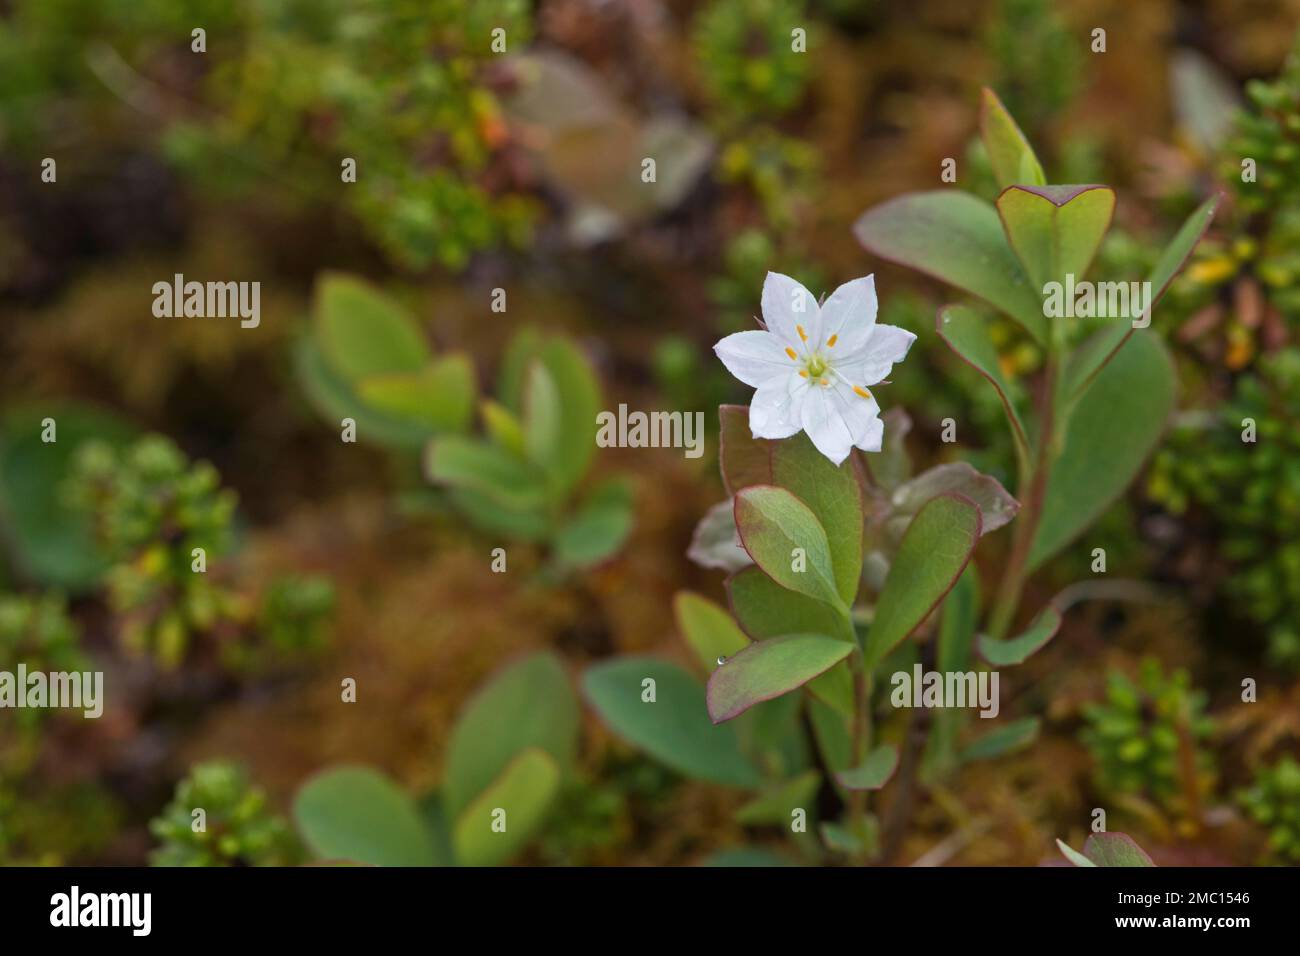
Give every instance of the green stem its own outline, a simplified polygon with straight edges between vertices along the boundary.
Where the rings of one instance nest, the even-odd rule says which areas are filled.
[[[989,632],[994,639],[1005,639],[1018,609],[1027,573],[1027,565],[1042,513],[1051,462],[1055,454],[1054,411],[1057,405],[1059,383],[1055,358],[1049,357],[1038,410],[1040,426],[1034,459],[1027,470],[1022,470],[1018,490],[1021,494],[1021,508],[1015,523],[1012,547],[990,617]]]
[[[872,729],[870,707],[871,675],[867,672],[861,655],[855,654],[853,658],[854,710],[854,721],[852,737],[853,767],[861,766],[870,747]],[[849,804],[849,815],[851,827],[859,837],[867,833],[868,792],[861,790],[850,791]]]

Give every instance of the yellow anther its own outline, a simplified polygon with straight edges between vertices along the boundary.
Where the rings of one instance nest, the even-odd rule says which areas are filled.
[[[838,339],[838,335],[834,333],[829,339],[827,343],[828,347],[834,347]]]
[[[866,389],[859,386],[854,386],[853,391],[859,396],[870,400],[872,397],[871,393]]]
[[[804,329],[800,324],[796,326],[797,331],[800,336],[802,341],[806,342],[808,337]]]
[[[797,360],[797,354],[792,348],[788,347],[784,350],[791,360]]]

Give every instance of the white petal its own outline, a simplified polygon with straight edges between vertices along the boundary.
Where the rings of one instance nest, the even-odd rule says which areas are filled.
[[[817,300],[804,286],[788,276],[779,273],[768,272],[762,289],[761,306],[764,321],[768,329],[784,343],[802,353],[818,344],[821,326],[820,311]],[[809,342],[805,346],[805,336]]]
[[[867,387],[878,383],[888,376],[893,365],[903,360],[916,338],[915,334],[894,326],[877,324],[866,342],[853,353],[834,357],[833,361],[836,372],[853,384]]]
[[[879,414],[879,406],[874,396],[862,396],[854,391],[851,383],[847,383],[840,379],[835,382],[829,390],[832,394],[832,404],[846,424],[852,439],[852,444],[858,445],[868,433]]]
[[[841,415],[832,389],[819,386],[810,388],[802,404],[801,415],[803,428],[819,452],[837,465],[843,462],[854,445],[854,437],[847,422]]]
[[[878,307],[873,275],[853,280],[838,287],[821,307],[821,331],[827,344],[826,353],[831,356],[849,356],[864,345],[870,337],[876,322]],[[829,344],[833,336],[835,340],[834,346]]]
[[[792,381],[774,380],[759,388],[751,400],[749,421],[752,435],[756,438],[781,439],[792,436],[802,428],[800,409],[808,390],[807,382],[794,375]]]
[[[732,375],[749,386],[757,387],[777,377],[783,378],[794,373],[795,364],[776,337],[766,331],[753,330],[731,334],[715,344],[714,351]]]
[[[884,427],[883,419],[875,417],[863,438],[855,445],[860,449],[867,452],[880,452],[882,447]]]

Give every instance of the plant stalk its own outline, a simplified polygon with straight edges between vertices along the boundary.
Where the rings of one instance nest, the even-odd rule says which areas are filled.
[[[1025,581],[1027,565],[1042,513],[1050,467],[1054,452],[1054,410],[1056,405],[1057,371],[1055,359],[1049,359],[1038,409],[1040,427],[1035,454],[1028,473],[1021,476],[1020,489],[1027,489],[1021,501],[1021,508],[1016,520],[1012,547],[990,617],[989,632],[994,639],[1005,639],[1018,609]]]

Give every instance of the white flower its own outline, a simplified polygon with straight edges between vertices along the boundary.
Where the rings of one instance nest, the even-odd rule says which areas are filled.
[[[715,352],[733,376],[757,389],[750,406],[750,429],[755,438],[784,439],[803,429],[819,451],[838,466],[855,446],[871,453],[880,451],[883,433],[878,404],[868,388],[886,379],[894,363],[903,360],[916,336],[900,328],[876,323],[877,305],[873,276],[855,279],[839,287],[822,305],[799,283],[783,274],[768,272],[760,302],[766,329],[734,333],[715,344]]]

